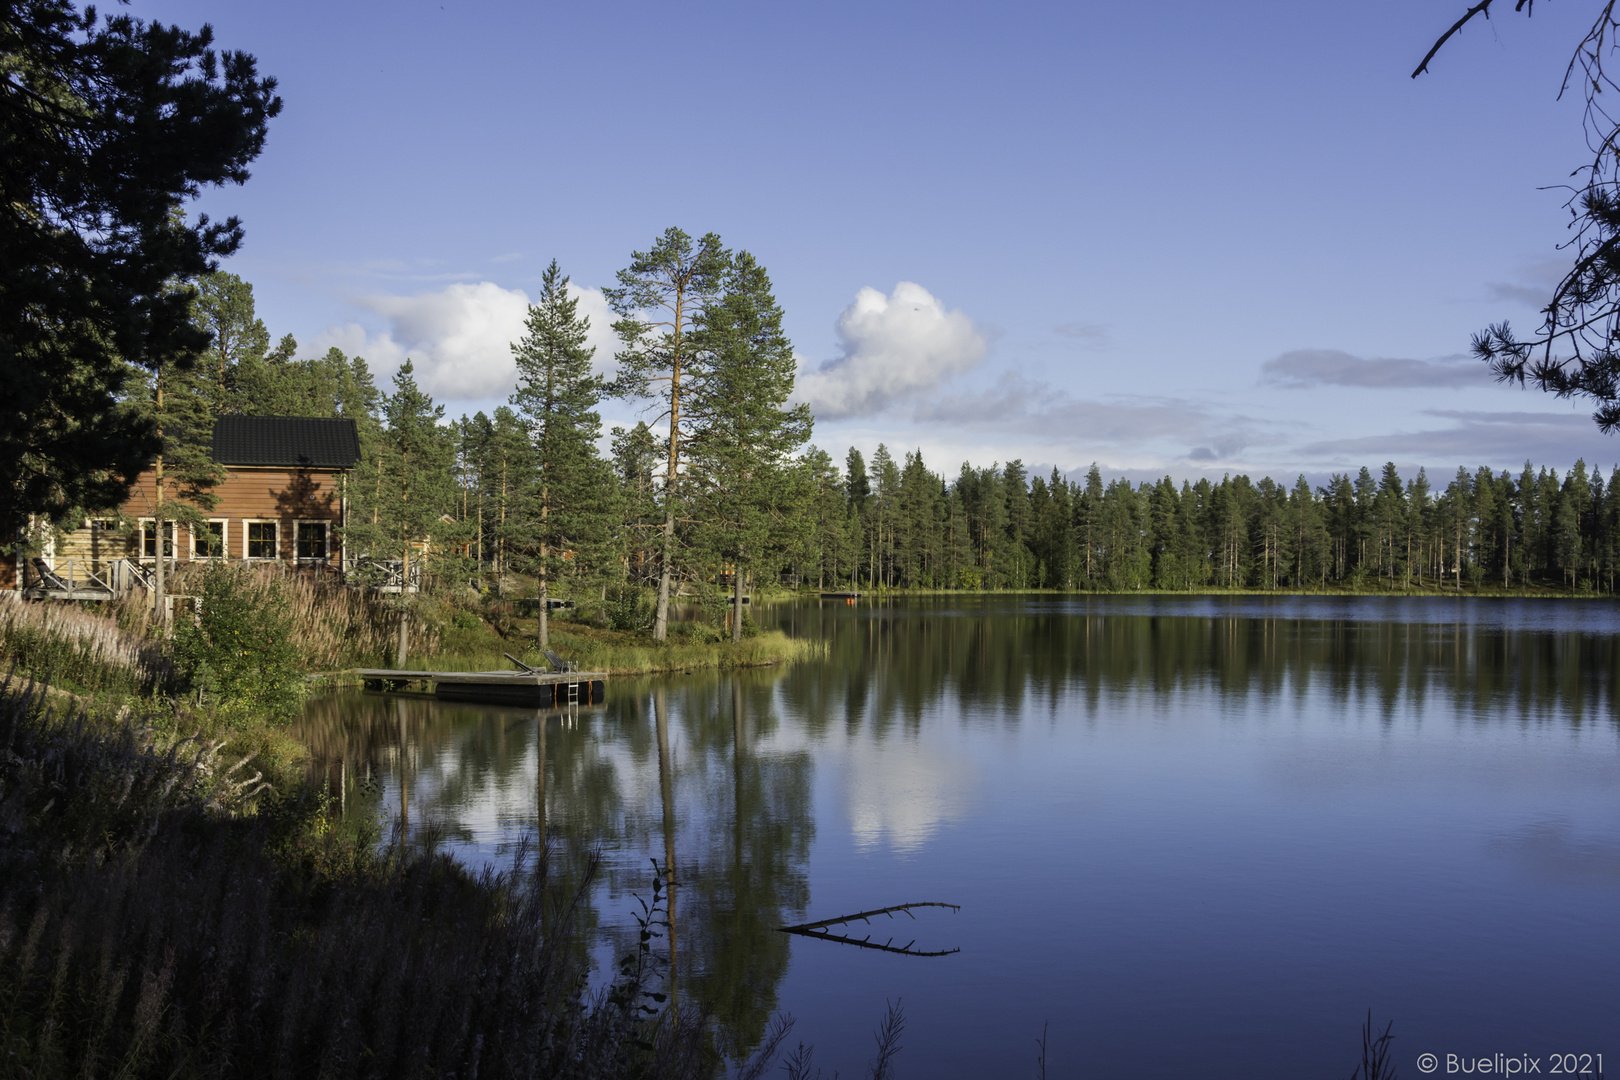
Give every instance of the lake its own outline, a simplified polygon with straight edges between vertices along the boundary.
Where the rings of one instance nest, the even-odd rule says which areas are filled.
[[[319,772],[338,781],[351,813],[374,807],[474,866],[506,866],[519,840],[543,828],[562,866],[600,848],[604,866],[581,918],[603,968],[633,940],[635,896],[649,896],[654,864],[674,860],[675,993],[711,1009],[730,1045],[749,1047],[782,1010],[828,1074],[861,1075],[887,1002],[902,1001],[907,1023],[898,1075],[921,1078],[1033,1076],[1044,1029],[1049,1076],[1346,1077],[1360,1060],[1360,1022],[1392,1023],[1400,1075],[1420,1075],[1419,1053],[1470,1058],[1519,1055],[1604,1054],[1620,1072],[1620,607],[1608,600],[973,596],[762,606],[759,619],[825,643],[824,656],[783,669],[610,681],[605,704],[572,714],[355,694],[313,699],[303,720]],[[779,933],[777,927],[922,900],[949,904],[832,931],[940,956],[910,955]]]

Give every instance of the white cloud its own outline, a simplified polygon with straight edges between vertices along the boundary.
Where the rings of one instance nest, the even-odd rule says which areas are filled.
[[[377,373],[393,372],[407,357],[414,362],[418,383],[438,399],[469,400],[503,397],[515,389],[517,375],[510,345],[522,338],[530,299],[525,292],[487,282],[453,284],[439,291],[410,296],[371,296],[359,303],[387,320],[388,330],[370,336],[357,322],[330,328],[313,342],[316,355],[335,345],[350,355],[364,355]],[[601,292],[569,283],[570,294],[579,301],[579,313],[591,319],[587,343],[595,348],[593,367],[598,373],[611,374],[616,340],[610,327],[613,317]]]
[[[977,780],[971,762],[959,756],[948,756],[926,746],[876,739],[852,749],[846,769],[848,811],[855,847],[864,852],[885,843],[896,852],[909,853],[920,850],[941,827],[965,816]]]
[[[889,296],[865,286],[839,316],[836,326],[843,353],[841,357],[799,376],[796,395],[822,420],[877,413],[896,400],[915,396],[978,364],[988,352],[987,336],[962,311],[949,311],[921,285],[901,281]]]

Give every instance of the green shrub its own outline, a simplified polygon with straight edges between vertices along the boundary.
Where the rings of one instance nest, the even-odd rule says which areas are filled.
[[[225,712],[257,714],[272,719],[290,719],[301,703],[303,683],[293,638],[293,621],[281,581],[254,579],[251,570],[216,566],[201,576],[200,609],[190,618],[177,614],[174,636],[174,659],[186,689],[197,694],[199,701],[213,698]]]
[[[628,585],[608,588],[605,612],[610,627],[615,630],[626,631],[638,631],[650,627],[652,620],[652,606],[646,590]]]
[[[670,636],[695,643],[707,644],[721,641],[722,631],[711,623],[693,620],[673,623],[670,628]]]

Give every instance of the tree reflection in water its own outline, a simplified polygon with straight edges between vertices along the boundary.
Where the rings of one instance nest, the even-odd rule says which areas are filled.
[[[653,865],[666,884],[671,997],[714,1018],[721,1047],[738,1056],[757,1043],[779,1003],[793,942],[774,928],[804,919],[810,904],[809,861],[815,830],[813,752],[837,768],[866,768],[911,815],[907,842],[923,843],[964,804],[972,767],[919,752],[924,724],[946,722],[968,729],[1094,724],[1129,700],[1174,718],[1184,700],[1219,706],[1221,716],[1276,715],[1249,705],[1297,702],[1329,726],[1367,714],[1384,724],[1433,700],[1470,724],[1619,725],[1614,694],[1620,656],[1612,633],[1514,623],[1520,608],[1429,602],[1415,622],[1399,605],[1342,605],[949,597],[880,604],[762,608],[757,617],[827,641],[826,655],[784,670],[614,681],[603,705],[574,712],[486,707],[421,698],[351,694],[310,701],[300,730],[339,807],[351,816],[386,815],[405,828],[408,843],[436,843],[470,864],[503,863],[523,836],[545,837],[558,904],[583,880],[595,851],[603,863],[579,916],[580,944],[604,968],[636,946],[632,893],[647,894]],[[899,749],[932,785],[898,789]],[[902,830],[892,817],[878,822],[897,851]],[[849,907],[871,907],[895,898],[877,894]]]
[[[436,846],[473,865],[502,864],[523,837],[545,837],[556,904],[568,901],[596,851],[603,854],[597,881],[575,919],[602,968],[635,947],[635,926],[627,915],[632,892],[645,895],[650,865],[657,865],[666,885],[670,1000],[713,1016],[723,1048],[740,1057],[759,1040],[777,1007],[778,989],[789,964],[790,944],[774,930],[808,903],[807,864],[812,833],[810,755],[802,749],[755,752],[756,743],[779,728],[773,704],[780,672],[680,682],[618,684],[607,706],[584,710],[535,710],[443,703],[428,697],[351,694],[311,700],[298,730],[312,750],[311,769],[348,813],[390,817],[408,844]],[[385,776],[362,793],[348,776]]]

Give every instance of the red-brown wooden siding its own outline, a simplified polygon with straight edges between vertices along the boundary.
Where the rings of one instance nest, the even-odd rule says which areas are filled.
[[[274,521],[278,523],[279,558],[290,560],[296,557],[296,521],[322,521],[330,523],[327,536],[328,562],[339,563],[340,543],[335,530],[342,522],[342,473],[338,470],[241,467],[229,469],[227,479],[211,490],[217,500],[213,508],[202,512],[206,518],[226,520],[226,546],[229,559],[243,559],[248,521]],[[121,509],[129,518],[150,518],[155,500],[155,473],[144,472]],[[191,544],[183,528],[176,556],[184,561],[192,556]],[[172,485],[166,484],[167,493],[172,500],[176,493]]]

